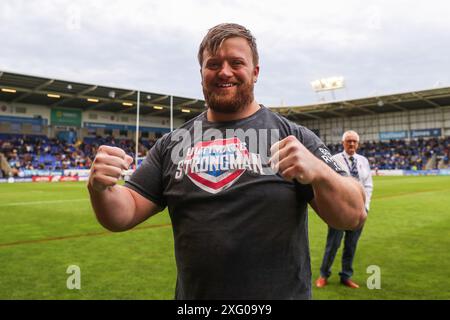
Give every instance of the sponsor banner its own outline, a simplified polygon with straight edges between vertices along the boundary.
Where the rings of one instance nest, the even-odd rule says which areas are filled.
[[[42,176],[79,176],[88,177],[89,175],[89,169],[71,169],[60,171],[40,170],[34,169],[36,170],[23,170],[23,176],[25,177]]]
[[[33,182],[51,182],[53,177],[54,176],[33,176],[32,179]]]
[[[404,175],[407,176],[415,176],[432,175],[440,175],[440,170],[404,170]]]
[[[441,169],[439,170],[372,170],[372,175],[383,176],[415,176],[434,175],[439,175],[441,176],[446,175],[450,175],[450,169]]]
[[[17,177],[15,178],[11,177],[9,178],[4,178],[0,179],[0,183],[12,183],[19,182],[17,183],[24,182],[32,182],[32,178],[23,178]]]
[[[430,129],[411,130],[411,138],[424,137],[440,137],[441,135],[441,129],[437,128],[434,128]]]
[[[84,127],[87,128],[98,129],[96,128],[105,129],[131,131],[136,131],[136,126],[134,125],[112,124],[102,123],[88,122],[84,122]],[[166,133],[170,132],[170,128],[154,127],[139,126],[139,131],[144,132],[153,132]]]
[[[41,170],[36,169],[32,170],[23,170],[23,174],[25,177],[40,176],[50,176],[55,175],[59,176],[63,174],[63,171],[59,171]]]
[[[64,176],[73,176],[84,177],[88,177],[89,175],[90,170],[88,169],[67,169],[69,170],[64,170],[62,174]]]
[[[383,176],[402,176],[403,174],[403,170],[373,170],[371,171],[372,175]]]
[[[88,181],[88,177],[83,177],[71,176],[67,177],[61,176],[32,176],[34,177],[26,178],[14,177],[6,178],[1,178],[0,180],[0,184],[3,183],[11,183],[32,182],[64,182],[71,181],[69,182],[84,181]]]
[[[389,132],[380,132],[379,134],[380,140],[389,140],[394,139],[392,140],[399,139],[405,139],[409,136],[408,135],[407,131],[393,131]]]
[[[46,170],[40,170],[34,169],[36,170],[23,170],[24,177],[25,176],[29,177],[32,176],[46,176],[50,175],[50,171]]]
[[[26,117],[6,116],[0,116],[0,122],[15,123],[26,124],[47,126],[48,121],[49,120],[38,117],[32,117],[34,118]]]
[[[53,108],[55,109],[51,109],[51,124],[53,125],[64,126],[70,126],[81,127],[82,114],[81,110],[73,109],[63,109]]]
[[[31,180],[34,182],[54,182],[73,181],[79,181],[79,177],[75,176],[33,176]]]
[[[74,181],[79,181],[79,177],[77,176],[61,176],[63,177],[59,177],[59,181],[61,182]]]
[[[54,182],[53,183],[61,181],[60,180],[61,176],[52,176],[52,178],[50,182]]]

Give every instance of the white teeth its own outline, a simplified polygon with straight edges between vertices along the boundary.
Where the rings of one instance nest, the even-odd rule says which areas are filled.
[[[220,84],[217,86],[222,87],[230,87],[234,85],[235,84],[228,83],[226,84]]]

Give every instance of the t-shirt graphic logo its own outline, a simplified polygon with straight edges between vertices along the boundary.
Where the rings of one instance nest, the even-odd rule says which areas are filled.
[[[218,139],[210,141],[203,141],[198,143],[193,147],[188,149],[185,159],[178,163],[175,179],[180,180],[185,175],[197,186],[205,191],[215,194],[233,185],[246,170],[250,170],[259,174],[263,174],[260,156],[258,154],[250,153],[247,149],[245,143],[243,143],[236,137],[225,139]]]

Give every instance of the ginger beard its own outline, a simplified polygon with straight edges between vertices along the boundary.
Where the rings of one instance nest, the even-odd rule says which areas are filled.
[[[204,97],[208,108],[209,108],[215,112],[229,114],[241,111],[247,106],[253,102],[254,98],[254,85],[252,81],[248,83],[239,83],[229,91],[229,90],[220,90],[214,85],[209,89],[204,83],[202,84]],[[229,92],[232,90],[234,92]]]

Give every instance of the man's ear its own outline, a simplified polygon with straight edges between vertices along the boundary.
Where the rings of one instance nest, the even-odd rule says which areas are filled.
[[[260,68],[258,64],[257,66],[255,66],[253,73],[255,78],[254,82],[256,83],[257,81],[257,77],[258,79]]]

